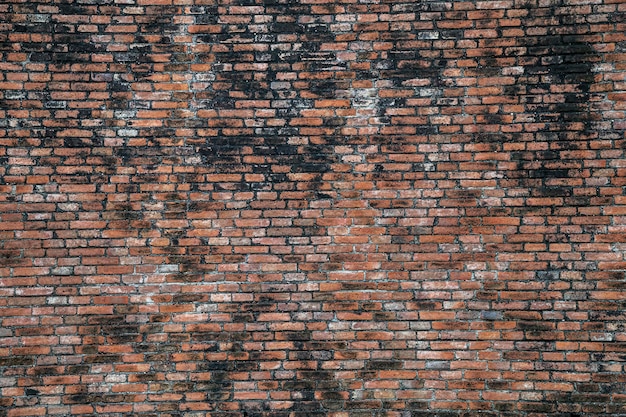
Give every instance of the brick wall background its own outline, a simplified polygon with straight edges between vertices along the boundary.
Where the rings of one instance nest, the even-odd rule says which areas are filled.
[[[0,416],[70,415],[93,416],[329,417],[626,416],[626,136],[626,4],[621,0],[513,0],[491,1],[385,0],[4,0],[0,12]]]

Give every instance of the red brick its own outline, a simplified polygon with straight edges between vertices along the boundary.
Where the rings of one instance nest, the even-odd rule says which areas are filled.
[[[154,0],[134,4],[90,5],[71,0],[65,4],[0,4],[0,11],[11,17],[0,26],[4,49],[0,61],[0,261],[0,386],[0,415],[151,414],[315,414],[344,417],[350,414],[399,416],[509,414],[542,417],[554,413],[594,415],[622,413],[623,314],[625,257],[624,70],[623,6],[614,0],[542,2],[527,7],[516,1],[445,1],[424,7],[416,2],[223,2],[218,5]]]

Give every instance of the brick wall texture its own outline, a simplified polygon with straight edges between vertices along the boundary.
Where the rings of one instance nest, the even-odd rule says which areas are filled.
[[[580,417],[626,416],[626,4],[623,0],[3,0],[0,7],[0,416],[369,417]]]

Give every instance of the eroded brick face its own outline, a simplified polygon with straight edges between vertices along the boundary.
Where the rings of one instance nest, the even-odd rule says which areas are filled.
[[[626,416],[626,139],[626,3],[620,0],[391,1],[387,0],[114,0],[8,1],[0,3],[0,416],[75,415],[88,416],[333,417]]]

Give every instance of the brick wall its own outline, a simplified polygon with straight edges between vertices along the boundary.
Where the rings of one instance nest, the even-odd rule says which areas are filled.
[[[626,115],[626,3],[621,0],[513,0],[491,1],[374,0],[97,0],[39,1],[5,0],[0,7],[0,415],[283,417],[455,417],[626,416]]]

